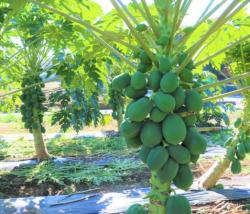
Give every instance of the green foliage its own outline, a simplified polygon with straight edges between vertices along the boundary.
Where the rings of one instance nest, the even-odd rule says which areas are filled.
[[[33,130],[33,129],[37,129],[43,131],[41,132],[45,133],[45,129],[42,125],[44,113],[48,110],[47,109],[44,105],[44,103],[46,100],[44,92],[43,93],[42,88],[45,86],[42,80],[39,76],[40,75],[35,75],[32,77],[24,78],[22,82],[22,86],[23,88],[28,87],[34,84],[38,84],[36,86],[23,90],[21,97],[23,104],[21,107],[22,120],[24,123],[24,127],[28,129],[32,134]]]
[[[112,116],[115,120],[119,120],[125,112],[125,99],[122,92],[113,89],[111,88],[113,87],[109,86],[109,106],[111,107],[112,111]]]
[[[125,177],[129,177],[135,170],[139,170],[139,171],[143,169],[141,164],[137,162],[130,160],[117,160],[112,163],[106,165],[108,166],[98,166],[94,164],[84,163],[80,162],[70,163],[61,163],[61,164],[49,162],[42,162],[35,166],[26,166],[15,170],[10,172],[5,172],[25,179],[26,184],[35,184],[48,183],[55,184],[59,185],[63,187],[72,184],[85,184],[98,186],[109,183],[114,183],[120,181]]]
[[[54,106],[58,103],[60,106],[60,110],[54,113],[52,117],[52,125],[59,124],[61,125],[61,128],[64,132],[72,126],[77,133],[85,126],[89,126],[92,122],[96,126],[102,121],[103,117],[100,112],[99,109],[98,97],[96,93],[92,94],[88,99],[81,88],[76,88],[74,89],[67,89],[63,91],[58,91],[51,94],[49,99],[50,101],[50,106]]]

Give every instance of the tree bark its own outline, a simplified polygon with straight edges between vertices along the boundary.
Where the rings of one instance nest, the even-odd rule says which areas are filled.
[[[151,190],[149,194],[150,196],[149,195],[150,200],[148,210],[149,212],[147,213],[152,214],[166,214],[166,207],[165,205],[168,198],[171,192],[171,188],[170,183],[166,183],[162,184],[156,176],[152,173],[150,181],[151,185]]]
[[[38,128],[36,129],[34,129],[33,127],[32,132],[34,139],[34,143],[36,154],[36,158],[39,160],[37,161],[41,161],[49,159],[50,157],[49,153],[48,153],[46,145],[43,139],[42,131],[41,130],[41,126],[39,121],[35,122],[38,124]],[[34,120],[38,120],[37,117],[37,113],[35,109],[33,110],[34,116]]]
[[[217,182],[229,167],[231,162],[228,158],[227,155],[228,154],[225,154],[222,159],[219,160],[215,162],[209,170],[199,178],[198,183],[198,187],[206,189],[209,189],[215,186]]]

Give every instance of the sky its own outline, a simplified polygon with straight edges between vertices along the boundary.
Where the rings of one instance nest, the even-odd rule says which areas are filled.
[[[193,0],[188,11],[188,14],[183,21],[183,26],[189,26],[195,24],[196,20],[197,21],[201,14],[205,9],[210,0]],[[102,5],[104,11],[106,12],[110,11],[113,7],[109,0],[94,0]],[[224,6],[211,17],[215,18],[218,17],[221,13],[226,7],[228,5],[232,2],[232,0],[228,0],[228,2],[224,4]],[[215,5],[224,0],[214,0],[213,6],[214,5]],[[130,0],[123,0],[121,1],[125,4],[127,4],[132,1]],[[153,0],[147,0],[145,1],[149,4],[153,3]],[[140,0],[137,1],[140,2]]]

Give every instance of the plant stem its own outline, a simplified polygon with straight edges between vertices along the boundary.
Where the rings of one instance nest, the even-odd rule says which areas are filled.
[[[178,20],[179,17],[179,14],[181,3],[182,0],[178,0],[176,3],[175,7],[174,18],[172,26],[172,28],[169,41],[168,48],[171,53],[173,42],[174,37],[177,27],[176,29]]]
[[[0,98],[2,98],[6,96],[14,94],[25,90],[36,86],[41,84],[43,83],[34,83],[36,84],[32,84],[24,88],[19,89],[15,90],[12,91],[7,93],[3,94],[0,95]]]
[[[156,37],[160,36],[159,35],[159,31],[153,19],[149,9],[145,0],[141,0],[141,2],[146,14],[144,15],[146,15],[145,18],[149,24],[153,31]]]
[[[239,75],[233,76],[235,77],[228,78],[224,80],[209,84],[201,86],[201,87],[196,88],[197,91],[203,91],[209,88],[210,88],[226,84],[227,83],[233,82],[239,80],[249,77],[250,77],[250,72],[247,72]]]
[[[204,34],[200,40],[196,43],[188,50],[189,54],[188,55],[184,61],[177,70],[176,72],[179,73],[181,72],[183,68],[187,65],[193,56],[196,52],[207,39],[217,30],[226,22],[226,18],[229,13],[236,7],[239,2],[238,0],[234,0],[222,14],[220,18],[216,20],[216,21],[208,31]]]
[[[154,63],[157,64],[157,62],[156,58],[152,53],[149,48],[141,37],[136,31],[128,19],[119,6],[115,0],[111,0],[111,2],[115,9],[117,10],[118,14],[123,20],[126,24],[130,30],[131,32],[147,54]]]
[[[121,0],[117,0],[118,2],[124,10],[128,15],[133,22],[134,22],[137,26],[138,22],[134,16],[130,13],[128,9],[123,3]]]
[[[148,213],[151,214],[164,214],[166,213],[166,209],[165,204],[171,192],[171,187],[170,183],[166,183],[162,184],[156,176],[152,173],[150,181],[151,184],[150,199],[148,210]]]
[[[248,35],[243,37],[235,42],[220,50],[211,55],[206,58],[201,60],[194,65],[197,66],[198,66],[202,64],[207,61],[208,61],[213,58],[223,53],[227,50],[237,45],[243,41],[248,39],[249,37],[250,39],[250,34]]]
[[[204,104],[205,102],[209,102],[215,100],[222,99],[222,98],[236,94],[239,94],[246,91],[250,90],[250,86],[247,86],[233,91],[232,92],[228,92],[223,94],[217,95],[210,97],[204,98],[203,100]]]

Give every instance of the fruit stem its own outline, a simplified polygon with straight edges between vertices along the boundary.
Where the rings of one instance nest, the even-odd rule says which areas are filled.
[[[148,209],[148,213],[151,214],[165,214],[166,212],[166,207],[165,205],[168,198],[171,192],[171,186],[169,182],[162,184],[159,180],[155,175],[153,172],[151,175],[150,183],[151,185],[151,190],[149,194],[150,194],[149,198],[150,198]]]
[[[201,60],[194,65],[197,66],[198,66],[202,64],[207,61],[208,61],[213,58],[223,53],[227,50],[237,45],[243,41],[248,39],[249,37],[250,39],[250,34],[246,35],[248,36],[245,36],[233,43],[218,51],[204,59]]]
[[[123,20],[126,24],[128,28],[129,28],[131,32],[134,36],[135,38],[142,47],[147,54],[154,63],[157,64],[157,60],[156,58],[150,50],[148,46],[146,44],[141,36],[137,33],[135,29],[130,22],[117,3],[116,0],[111,0],[112,5],[113,5],[116,10],[118,14]]]
[[[217,81],[217,82],[204,85],[194,89],[196,89],[196,90],[200,92],[210,88],[223,85],[227,83],[234,82],[240,80],[245,79],[249,77],[250,77],[250,72],[247,72],[239,75],[237,75],[233,77],[222,80],[221,81]]]
[[[145,13],[146,13],[144,18],[145,18],[152,29],[152,30],[157,38],[159,36],[159,32],[157,27],[156,24],[155,24],[149,9],[147,5],[145,0],[141,0],[142,5],[145,11]],[[139,6],[138,3],[137,5]]]
[[[215,100],[216,100],[229,96],[236,94],[237,94],[250,90],[250,86],[246,86],[246,87],[241,88],[233,91],[218,95],[217,95],[210,97],[204,98],[203,100],[204,104],[205,102],[209,102]]]

